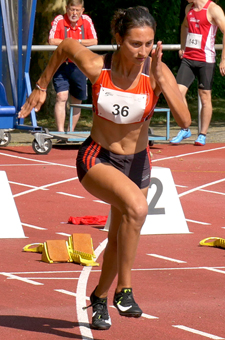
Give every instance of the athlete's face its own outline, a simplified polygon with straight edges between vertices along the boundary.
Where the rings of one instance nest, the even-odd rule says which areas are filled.
[[[71,5],[70,5],[66,7],[66,11],[69,19],[71,23],[76,23],[79,19],[83,13],[84,11],[84,7],[83,9],[82,5],[75,6]]]
[[[135,63],[142,63],[147,58],[151,51],[153,46],[154,40],[154,31],[151,27],[147,26],[142,26],[144,27],[138,27],[130,29],[127,34],[123,40],[118,34],[117,37],[117,41],[118,45],[120,45],[121,52],[122,52],[126,55],[127,59],[131,60]]]

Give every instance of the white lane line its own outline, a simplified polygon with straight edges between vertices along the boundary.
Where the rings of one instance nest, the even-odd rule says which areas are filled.
[[[56,277],[58,278],[54,277],[32,277],[32,280],[78,280],[78,278],[70,277]],[[13,280],[18,279],[18,277],[12,277],[14,276],[10,277],[12,276],[8,277],[8,279],[12,279]],[[23,277],[23,281],[24,280],[30,281],[30,278]],[[28,283],[30,283],[29,281]]]
[[[178,263],[188,263],[185,261],[183,261],[167,257],[156,254],[148,254],[146,255],[150,256],[166,260]]]
[[[56,192],[59,194],[67,196],[77,198],[81,198],[83,199],[86,198],[81,196],[69,194],[64,192]]]
[[[37,187],[35,189],[31,189],[20,193],[15,195],[13,195],[13,197],[17,197],[20,196],[33,192],[40,190],[43,190],[52,186],[53,186],[64,183],[69,182],[75,180],[79,179],[77,178],[79,177],[74,177],[72,178],[71,178],[64,180],[47,184],[43,186]]]
[[[35,186],[34,186],[26,184],[16,182],[10,181],[9,182],[10,184],[14,184],[20,186],[22,186],[30,188],[34,188],[34,189],[39,187]],[[44,190],[49,190],[47,189],[41,189]]]
[[[27,274],[25,275],[32,274],[51,274],[66,273],[81,273],[82,271],[83,270],[78,270],[76,271],[39,271],[35,272],[37,271],[33,272],[19,272],[7,273],[10,274],[23,275]]]
[[[11,155],[0,152],[0,155],[6,156],[7,157],[19,159],[29,161],[43,164],[52,165],[60,166],[65,167],[72,168],[76,169],[76,166],[73,166],[64,164],[49,162],[42,160],[38,160],[30,158],[27,158],[19,156]]]
[[[60,293],[72,296],[77,297],[77,294],[73,292],[68,291],[63,289],[56,289],[54,290]],[[90,301],[90,298],[88,297],[85,298],[87,299],[85,300]]]
[[[72,235],[70,234],[65,233],[61,232],[63,233],[60,232],[55,233],[62,236],[68,236],[68,237]]]
[[[10,273],[7,273],[4,272],[0,273],[0,274],[4,276],[5,276],[9,279],[12,279],[22,281],[26,283],[28,283],[34,285],[43,285],[43,283],[36,282],[30,279],[24,278],[22,278],[18,276],[14,275]]]
[[[201,191],[215,194],[224,195],[225,195],[225,193],[214,191],[202,189],[199,190]]]
[[[225,274],[225,271],[213,268],[208,267],[204,267],[204,269],[215,272]]]
[[[225,339],[225,338],[217,337],[219,336],[214,335],[204,332],[188,327],[181,325],[172,325],[173,327],[178,328],[185,331],[195,334],[196,334],[212,339],[217,340],[221,340]]]
[[[84,267],[79,278],[77,288],[77,293],[76,291],[77,297],[76,302],[77,316],[81,335],[83,340],[88,339],[90,340],[94,338],[93,337],[92,332],[90,328],[87,310],[83,310],[82,307],[86,306],[86,293],[88,278],[92,269],[92,267]],[[98,257],[105,248],[107,243],[107,239],[105,239],[97,248],[95,251],[96,259],[96,261]]]
[[[188,219],[185,220],[188,222],[190,222],[203,225],[212,225],[210,223],[202,222]]]
[[[208,152],[219,151],[223,149],[225,149],[225,147],[221,147],[217,148],[205,150],[200,151],[196,152],[189,153],[177,155],[163,158],[159,159],[153,159],[152,162],[156,162],[163,161],[167,160],[181,157],[190,156],[194,155]]]
[[[108,203],[100,200],[93,200],[93,202],[100,203],[104,204],[109,205]]]
[[[48,229],[44,228],[32,225],[21,222],[22,225],[28,227],[39,230],[46,230]]]
[[[180,197],[181,197],[199,190],[206,187],[217,184],[222,182],[225,181],[225,178],[224,178],[220,180],[219,180],[209,183],[202,185],[187,191],[182,193],[177,196]]]
[[[159,319],[159,318],[151,315],[145,314],[147,313],[142,313],[141,317],[143,317],[147,319]]]

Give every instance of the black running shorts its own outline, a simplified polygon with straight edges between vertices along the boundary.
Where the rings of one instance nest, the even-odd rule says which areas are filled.
[[[138,153],[130,155],[124,155],[116,154],[105,149],[95,142],[93,141],[91,137],[88,137],[84,143],[81,146],[79,150],[76,163],[78,176],[80,181],[81,181],[90,168],[99,163],[105,163],[109,164],[117,169],[123,173],[135,183],[138,187],[142,189],[148,187],[150,182],[150,177],[151,161],[149,147],[142,151]]]
[[[198,88],[200,89],[207,90],[211,90],[212,88],[214,72],[215,72],[215,63],[210,63],[192,60],[184,58],[183,60],[182,58],[181,64],[176,77],[177,83],[186,86],[188,89],[190,86],[196,77],[197,77],[198,81]]]

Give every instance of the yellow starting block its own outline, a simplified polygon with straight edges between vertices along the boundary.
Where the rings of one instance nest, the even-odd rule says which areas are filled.
[[[27,245],[23,248],[23,251],[30,252],[37,252],[42,254],[41,261],[49,263],[68,262],[74,262],[86,266],[99,266],[99,263],[94,261],[95,255],[94,253],[92,239],[90,234],[71,234],[68,240],[49,240],[43,243],[35,243]]]
[[[207,238],[202,240],[199,244],[202,246],[209,246],[214,247],[225,248],[225,239],[224,239],[217,237],[209,237]]]

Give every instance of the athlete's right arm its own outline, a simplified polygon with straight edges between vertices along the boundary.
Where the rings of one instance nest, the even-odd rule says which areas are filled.
[[[94,53],[90,50],[83,46],[76,40],[74,40],[67,38],[59,45],[52,55],[46,68],[37,82],[39,88],[35,88],[22,107],[19,113],[18,118],[24,118],[29,115],[29,114],[33,108],[37,111],[39,111],[46,98],[46,90],[50,81],[60,65],[68,58],[73,61],[93,84],[98,78],[101,72],[103,65],[103,56]]]

